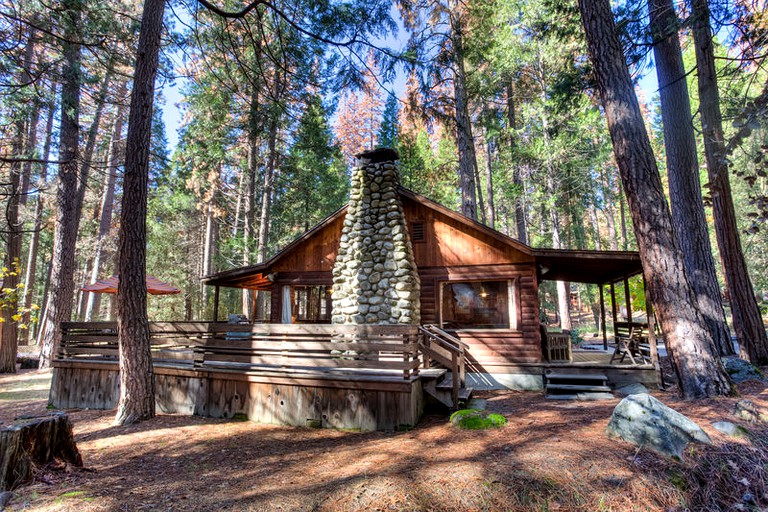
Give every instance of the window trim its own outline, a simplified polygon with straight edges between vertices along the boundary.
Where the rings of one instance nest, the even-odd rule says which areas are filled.
[[[509,317],[509,327],[494,328],[486,327],[451,329],[447,329],[456,332],[476,332],[499,331],[520,331],[519,283],[519,277],[495,278],[481,278],[446,280],[438,281],[438,319],[440,328],[445,330],[444,323],[444,314],[443,309],[444,289],[446,285],[466,283],[487,282],[506,282],[507,286]]]

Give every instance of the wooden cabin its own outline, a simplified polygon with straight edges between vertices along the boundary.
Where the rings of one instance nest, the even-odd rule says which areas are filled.
[[[540,324],[538,286],[544,279],[603,284],[612,284],[642,272],[639,256],[636,252],[572,251],[533,248],[400,186],[399,191],[421,284],[421,323],[433,325],[460,340],[466,348],[469,364],[469,382],[476,387],[507,387],[521,389],[542,389],[542,365],[573,365],[568,339],[567,356],[556,361],[548,360]],[[226,271],[203,278],[203,283],[216,287],[215,320],[219,320],[218,300],[220,287],[243,288],[266,293],[270,299],[268,311],[258,321],[269,323],[331,323],[332,273],[346,211],[343,207],[263,263]],[[655,379],[652,372],[640,380],[651,381]]]
[[[626,382],[655,383],[658,365],[653,328],[634,323],[630,307],[625,322],[618,322],[614,283],[623,281],[627,304],[629,295],[628,277],[641,273],[638,253],[534,249],[397,185],[397,153],[387,148],[359,154],[360,164],[353,172],[349,205],[328,217],[266,262],[204,277],[203,282],[215,288],[214,317],[212,322],[157,322],[149,325],[157,405],[160,411],[229,418],[241,415],[260,422],[373,430],[415,425],[421,415],[428,395],[454,409],[474,388],[546,389],[548,396],[561,399],[577,390],[606,393]],[[118,394],[118,325],[109,322],[67,323],[62,324],[62,342],[55,355],[50,403],[58,407],[114,408]],[[610,285],[618,350],[579,354],[572,350],[570,334],[547,332],[539,322],[539,284],[546,279]],[[221,287],[259,291],[250,319],[235,315],[226,322],[219,317],[219,300]],[[650,344],[650,361],[638,348]],[[607,349],[603,306],[603,339]]]

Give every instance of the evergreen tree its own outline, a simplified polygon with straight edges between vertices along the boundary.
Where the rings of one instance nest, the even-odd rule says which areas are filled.
[[[379,147],[396,148],[398,144],[398,133],[399,129],[398,125],[399,103],[396,95],[390,92],[385,104],[380,129],[377,139]]]

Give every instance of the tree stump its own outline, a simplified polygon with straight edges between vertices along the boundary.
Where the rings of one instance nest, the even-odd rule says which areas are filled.
[[[57,459],[82,467],[82,459],[73,437],[72,423],[65,413],[59,412],[40,417],[18,419],[11,425],[0,429],[0,491],[10,490],[30,480],[35,469]]]

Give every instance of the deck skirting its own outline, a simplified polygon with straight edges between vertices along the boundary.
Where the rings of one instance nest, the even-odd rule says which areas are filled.
[[[263,423],[297,426],[323,427],[366,431],[399,429],[415,425],[423,412],[424,402],[420,378],[403,379],[402,375],[339,375],[303,373],[235,372],[197,370],[155,366],[154,372],[156,405],[159,411],[165,413],[195,415],[217,418],[241,418]],[[56,408],[84,408],[108,410],[116,407],[119,395],[119,379],[117,363],[71,362],[55,362],[49,402]]]

